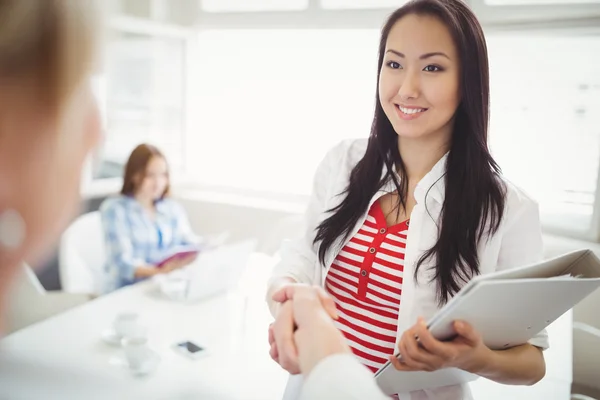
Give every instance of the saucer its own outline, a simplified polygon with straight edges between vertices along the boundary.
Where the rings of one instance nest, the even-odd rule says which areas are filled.
[[[157,368],[160,361],[160,357],[155,351],[149,350],[148,360],[139,366],[135,368],[128,366],[133,375],[138,376],[143,376],[151,373]],[[124,362],[127,364],[127,361]]]
[[[114,329],[107,329],[102,332],[102,340],[106,343],[110,345],[116,346],[120,346],[122,337],[115,332]]]
[[[154,350],[148,349],[148,359],[144,363],[137,367],[133,367],[129,366],[128,362],[125,355],[119,355],[111,358],[109,362],[110,364],[124,368],[128,370],[135,376],[144,376],[149,374],[153,372],[158,366],[160,362],[161,358]]]

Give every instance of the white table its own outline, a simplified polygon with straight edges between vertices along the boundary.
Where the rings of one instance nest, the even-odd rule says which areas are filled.
[[[244,318],[244,301],[240,295],[219,296],[196,304],[184,304],[171,301],[159,295],[150,281],[123,289],[13,334],[0,341],[0,346],[14,354],[33,355],[49,360],[60,360],[63,365],[70,364],[118,376],[143,399],[238,399],[259,400],[280,399],[287,380],[287,374],[268,357],[267,328],[270,318],[264,299],[264,283],[268,275],[268,266],[259,260],[251,271],[255,285],[246,304]],[[534,387],[511,387],[480,379],[471,385],[476,399],[516,399],[568,400],[571,382],[571,317],[569,312],[549,329],[552,347],[546,354],[548,376]],[[111,360],[120,355],[122,350],[102,343],[101,332],[110,326],[116,313],[127,310],[138,312],[149,329],[150,346],[160,354],[161,361],[157,371],[144,378],[134,378],[122,367],[112,365]],[[193,340],[210,349],[210,356],[197,360],[189,360],[174,352],[170,347],[180,340]]]
[[[256,285],[246,307],[246,318],[243,317],[244,301],[239,294],[219,296],[193,304],[183,304],[166,299],[158,293],[152,282],[144,282],[117,291],[62,314],[17,332],[0,341],[0,348],[7,350],[12,354],[34,355],[47,360],[60,360],[61,365],[73,365],[126,379],[140,399],[244,399],[259,400],[280,399],[287,381],[287,373],[271,360],[268,354],[267,328],[271,318],[264,300],[264,285]],[[150,347],[160,354],[161,361],[156,371],[143,379],[132,376],[123,367],[110,364],[121,353],[121,349],[105,344],[101,338],[102,331],[109,327],[117,313],[129,310],[140,313],[143,323],[148,327]],[[208,349],[210,354],[199,360],[190,360],[173,351],[172,344],[183,340],[192,340]],[[261,272],[268,275],[268,271],[255,271],[257,275]]]

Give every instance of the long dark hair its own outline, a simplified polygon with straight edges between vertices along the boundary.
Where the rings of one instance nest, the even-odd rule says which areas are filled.
[[[434,273],[430,283],[437,283],[436,299],[440,305],[445,304],[466,282],[479,273],[479,261],[476,248],[486,232],[492,234],[498,230],[503,215],[506,191],[505,186],[499,176],[500,170],[489,151],[487,143],[489,112],[489,73],[487,51],[484,35],[479,23],[472,11],[461,0],[413,0],[394,12],[383,27],[379,48],[378,71],[378,84],[388,36],[397,21],[410,14],[435,16],[447,26],[457,47],[461,62],[460,88],[461,92],[461,102],[456,112],[449,153],[446,161],[445,186],[445,198],[441,213],[441,223],[438,227],[438,241],[418,260],[415,270],[415,281],[422,264],[428,259],[432,259]],[[398,149],[398,136],[384,112],[377,92],[375,113],[365,155],[352,170],[347,187],[342,194],[346,196],[339,205],[328,211],[333,213],[318,225],[314,242],[320,242],[318,253],[321,264],[325,264],[325,255],[340,236],[347,239],[352,229],[367,209],[371,199],[391,178],[398,192],[398,207],[406,207],[408,180],[406,169]],[[381,174],[385,166],[386,172],[382,179]],[[395,178],[395,169],[400,179]]]

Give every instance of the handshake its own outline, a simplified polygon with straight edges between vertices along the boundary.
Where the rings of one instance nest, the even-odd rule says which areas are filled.
[[[359,400],[365,399],[376,400],[384,400],[388,399],[377,386],[371,372],[354,357],[341,331],[335,326],[334,321],[338,316],[334,300],[322,288],[287,281],[269,296],[271,311],[276,318],[275,322],[269,327],[270,356],[286,370],[292,374],[304,374],[304,383],[298,398],[302,400],[328,400],[332,399]]]
[[[321,287],[290,283],[275,291],[271,297],[275,305],[271,310],[277,319],[269,327],[270,356],[286,370],[292,374],[301,374],[308,375],[320,361],[335,354],[352,353],[342,333],[335,326],[333,320],[338,318],[334,301]]]

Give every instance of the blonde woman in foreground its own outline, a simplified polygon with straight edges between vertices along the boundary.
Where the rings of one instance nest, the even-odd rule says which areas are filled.
[[[91,0],[0,0],[0,299],[0,329],[5,320],[8,294],[14,284],[24,260],[33,264],[47,254],[78,208],[81,174],[84,160],[100,139],[99,113],[90,88],[90,77],[96,62],[96,48],[98,15]],[[61,365],[54,360],[17,358],[2,348],[0,341],[0,399],[135,399],[135,395],[124,393],[117,371],[113,378],[99,376],[97,371],[87,372],[78,366]],[[56,335],[73,335],[77,333],[65,331]],[[107,375],[114,371],[107,365]]]

